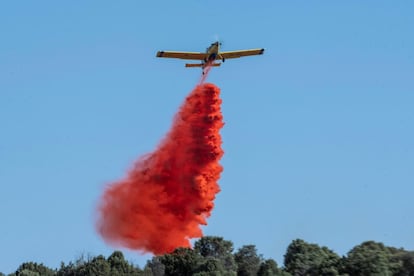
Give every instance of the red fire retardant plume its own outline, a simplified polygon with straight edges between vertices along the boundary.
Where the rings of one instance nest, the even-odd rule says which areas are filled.
[[[140,158],[124,179],[112,184],[105,190],[100,202],[98,212],[97,230],[105,241],[113,245],[155,254],[162,254],[170,252],[179,247],[190,247],[189,239],[203,236],[200,226],[205,224],[213,209],[215,196],[220,190],[217,182],[222,171],[219,161],[223,154],[221,147],[221,138],[219,131],[224,124],[222,120],[220,92],[219,88],[212,84],[199,84],[186,99],[175,118],[171,130],[155,151]]]

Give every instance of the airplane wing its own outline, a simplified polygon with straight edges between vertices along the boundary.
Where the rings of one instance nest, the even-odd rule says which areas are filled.
[[[174,58],[190,60],[204,60],[206,57],[206,53],[194,52],[185,52],[165,51],[158,51],[156,56],[159,57],[170,58]]]
[[[216,59],[223,59],[238,58],[246,56],[256,55],[260,55],[264,53],[264,49],[263,48],[261,49],[256,49],[242,50],[223,52],[221,52],[218,54]]]

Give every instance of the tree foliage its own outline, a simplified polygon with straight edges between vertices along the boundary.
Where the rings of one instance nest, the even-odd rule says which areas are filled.
[[[127,274],[130,275],[135,273],[136,274],[140,272],[141,271],[135,268],[125,260],[123,253],[120,251],[114,251],[108,258],[107,262],[109,263],[110,269],[110,274],[113,275],[123,275]]]
[[[350,250],[345,261],[345,272],[351,275],[382,275],[386,276],[391,275],[395,275],[402,271],[403,267],[403,262],[400,262],[397,252],[393,249],[384,245],[384,244],[372,241],[366,241]]]
[[[414,276],[414,252],[409,252],[402,250],[400,250],[397,254],[392,257],[396,258],[394,260],[398,261],[401,265],[397,271],[396,270],[396,275],[401,276]]]
[[[56,274],[56,271],[53,270],[49,268],[42,264],[39,264],[35,262],[26,262],[22,264],[21,264],[14,274],[11,275],[32,276],[36,276],[34,275],[43,276],[52,276]]]
[[[300,239],[296,239],[288,246],[284,262],[285,270],[293,275],[303,276],[306,275],[339,275],[338,268],[340,257],[336,253],[325,247],[321,247],[316,244],[307,243]]]
[[[206,236],[195,242],[194,249],[186,248],[179,248],[168,254],[156,256],[149,260],[143,270],[126,261],[121,251],[115,251],[107,258],[101,255],[88,257],[82,256],[73,262],[66,264],[62,262],[59,269],[52,269],[34,262],[26,262],[20,265],[15,272],[7,276],[87,276],[112,275],[116,276],[125,275],[165,276],[173,275],[216,276],[256,275],[261,276],[303,276],[324,275],[358,276],[362,275],[401,276],[414,276],[414,251],[409,251],[399,248],[388,247],[381,243],[370,241],[364,242],[351,249],[346,256],[341,257],[326,247],[308,243],[300,239],[293,240],[287,248],[284,260],[284,267],[280,268],[273,259],[265,259],[258,253],[255,245],[244,245],[234,252],[233,243],[220,237],[212,236]],[[1,272],[0,276],[5,276]]]
[[[165,275],[165,267],[163,263],[161,261],[161,257],[153,257],[152,259],[148,261],[146,267],[144,268],[144,272],[151,272],[151,275],[154,276],[161,276]],[[147,275],[146,273],[145,275]]]
[[[196,241],[194,246],[194,250],[204,258],[208,260],[209,259],[213,259],[220,263],[224,269],[225,273],[229,275],[235,275],[237,272],[237,265],[234,258],[233,251],[233,242],[225,240],[221,237],[213,236],[206,236]]]
[[[238,266],[237,273],[238,276],[252,276],[257,275],[258,271],[259,271],[262,260],[262,257],[257,254],[257,250],[255,245],[246,245],[242,247],[235,253],[235,260]]]
[[[197,270],[197,272],[193,275],[200,276],[214,276],[229,275],[229,274],[225,269],[221,261],[215,258],[207,258],[201,262]]]
[[[103,275],[112,275],[116,276],[127,275],[143,275],[142,270],[137,267],[135,267],[124,259],[123,253],[119,251],[115,251],[106,259],[103,255],[99,255],[95,257],[90,257],[86,259],[83,255],[75,261],[75,263],[70,262],[67,266],[62,262],[60,268],[54,275],[59,276],[83,276],[90,275],[94,276]]]
[[[197,270],[198,266],[200,262],[200,257],[194,250],[187,248],[179,248],[170,254],[165,254],[159,258],[160,262],[164,265],[165,269],[165,276],[171,276],[176,275],[189,276],[193,275]]]
[[[287,272],[284,271],[279,268],[278,267],[276,262],[272,259],[268,259],[261,262],[259,269],[257,273],[258,276],[287,276],[292,275]]]

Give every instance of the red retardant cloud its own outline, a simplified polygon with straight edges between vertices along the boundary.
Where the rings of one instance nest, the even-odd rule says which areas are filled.
[[[205,224],[213,209],[215,196],[220,190],[218,183],[222,169],[219,161],[223,154],[221,146],[222,142],[219,131],[224,124],[221,109],[220,89],[212,84],[200,84],[189,95],[176,115],[171,129],[155,151],[140,158],[135,164],[124,179],[116,182],[107,187],[103,194],[98,207],[98,218],[96,226],[98,233],[110,244],[144,252],[150,252],[157,255],[171,252],[178,247],[190,247],[189,239],[201,237],[202,233],[200,226]]]

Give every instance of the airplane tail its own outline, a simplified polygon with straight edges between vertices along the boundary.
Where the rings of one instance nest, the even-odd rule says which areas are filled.
[[[185,67],[204,67],[205,65],[206,64],[198,63],[196,64],[185,64]],[[221,65],[221,63],[213,63],[209,66],[213,66],[216,67]]]

